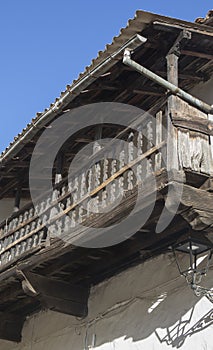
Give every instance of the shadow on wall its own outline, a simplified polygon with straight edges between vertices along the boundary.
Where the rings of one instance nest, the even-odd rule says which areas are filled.
[[[187,326],[191,323],[192,313],[193,315],[194,307],[191,312],[191,314],[189,320],[184,320],[184,322],[181,318],[174,327],[168,328],[166,330],[167,335],[161,338],[160,334],[156,331],[155,332],[156,335],[160,343],[165,343],[168,345],[172,345],[173,348],[180,348],[184,343],[187,337],[191,337],[194,334],[202,331],[206,328],[213,324],[213,310],[211,310],[198,321],[195,325],[191,327],[186,331]]]
[[[90,320],[87,325],[87,330],[85,338],[85,349],[93,348],[103,350],[120,349],[124,350],[141,349],[153,350],[164,349],[168,346],[173,348],[192,349],[211,349],[205,345],[211,346],[212,338],[213,314],[212,303],[206,298],[199,299],[193,295],[193,293],[189,287],[185,285],[185,281],[179,277],[169,281],[170,276],[167,272],[165,276],[168,282],[156,288],[148,289],[153,276],[150,273],[150,280],[144,280],[147,291],[140,293],[140,297],[134,296],[127,300],[121,302],[99,315],[96,319]],[[112,289],[110,294],[117,293],[118,277],[116,285],[111,285]],[[160,285],[162,274],[159,269],[159,274],[155,274],[154,279],[159,275],[159,279],[156,281]],[[120,295],[122,296],[125,283],[121,283],[120,288]],[[103,285],[105,298],[109,287]],[[129,289],[128,278],[126,280],[126,288]],[[91,304],[95,303],[96,296]],[[141,276],[143,279],[143,270]],[[137,291],[133,294],[137,295]],[[132,287],[134,290],[134,283]]]
[[[92,288],[89,303],[89,314],[87,318],[79,320],[71,316],[49,311],[41,312],[32,316],[26,321],[23,331],[23,338],[21,344],[15,344],[10,342],[0,341],[0,350],[87,350],[91,349],[102,350],[163,350],[167,349],[196,350],[212,350],[213,312],[212,303],[206,298],[198,299],[186,284],[185,280],[180,277],[173,259],[169,254],[165,254],[130,269]],[[211,283],[213,277],[213,271],[209,272],[208,279]]]
[[[104,350],[107,343],[117,344],[116,349],[124,349],[126,343],[127,349],[161,349],[160,344],[165,344],[174,348],[181,348],[184,344],[187,338],[190,338],[197,333],[201,333],[205,329],[212,325],[213,325],[213,309],[210,310],[196,322],[194,321],[193,317],[195,306],[189,311],[185,315],[181,315],[181,310],[183,314],[187,311],[184,307],[185,303],[182,303],[182,298],[179,298],[179,302],[182,304],[178,309],[164,301],[164,306],[160,306],[149,315],[145,310],[141,303],[137,303],[133,306],[129,307],[127,311],[123,311],[118,315],[114,315],[101,321],[100,325],[92,326],[87,333],[85,343],[86,344],[85,349],[94,348],[98,350],[101,345],[100,350]],[[203,349],[202,345],[202,334],[200,334],[199,343],[200,341],[199,349]],[[195,340],[190,342],[190,348],[197,349],[193,344],[197,341]],[[193,300],[187,307],[191,306],[196,302]],[[211,343],[211,338],[209,334],[209,346]],[[150,347],[143,348],[149,343]],[[203,335],[206,343],[206,335]],[[152,333],[157,337],[153,338]],[[120,340],[120,347],[118,343],[119,338]],[[184,349],[189,349],[189,345]],[[94,336],[96,340],[94,343]]]

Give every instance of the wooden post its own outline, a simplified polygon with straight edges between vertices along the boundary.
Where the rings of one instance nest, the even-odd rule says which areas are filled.
[[[94,154],[99,151],[101,147],[98,141],[99,140],[101,139],[102,135],[102,127],[103,126],[99,125],[96,127],[95,134],[95,142],[93,148],[93,154]]]
[[[62,180],[62,176],[63,160],[63,156],[61,152],[59,152],[57,156],[56,165],[56,171],[55,180],[55,184],[57,184]]]
[[[162,111],[159,111],[156,115],[156,145],[157,145],[162,142],[163,138],[163,118]],[[162,151],[160,150],[155,156],[155,171],[157,171],[161,169],[162,167]]]
[[[177,134],[177,129],[173,126],[171,118],[173,111],[177,108],[176,103],[177,99],[175,96],[171,95],[168,99],[167,112],[167,170],[179,170],[178,157]],[[176,53],[171,53],[166,57],[167,61],[167,77],[168,81],[178,86],[178,57]]]
[[[210,139],[210,175],[213,176],[213,136],[211,136]],[[212,121],[213,121],[213,115],[209,115],[209,120]]]
[[[14,212],[17,212],[20,208],[21,192],[21,187],[18,187],[15,194],[15,199],[14,208]]]

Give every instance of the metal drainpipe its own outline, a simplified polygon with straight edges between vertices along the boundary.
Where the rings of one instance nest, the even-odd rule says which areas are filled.
[[[151,71],[131,59],[131,53],[129,49],[125,49],[123,59],[123,63],[128,66],[132,68],[149,79],[157,83],[166,89],[171,91],[174,95],[176,95],[181,98],[185,101],[202,111],[208,114],[213,114],[213,107],[204,102],[199,99],[194,97],[190,94],[179,88],[175,85],[169,82]]]

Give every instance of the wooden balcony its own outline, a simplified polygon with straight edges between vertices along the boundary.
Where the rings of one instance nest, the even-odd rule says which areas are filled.
[[[57,239],[63,239],[64,234],[68,238],[70,226],[77,229],[79,223],[85,227],[84,236],[87,232],[86,227],[92,225],[97,226],[98,222],[105,226],[108,221],[117,221],[132,203],[136,195],[138,185],[142,183],[145,199],[152,191],[149,181],[150,177],[154,175],[157,179],[157,193],[168,184],[168,178],[164,173],[176,171],[176,179],[180,173],[184,174],[186,184],[198,187],[209,181],[213,173],[212,158],[212,146],[209,139],[213,133],[213,124],[209,121],[208,116],[185,103],[178,98],[171,96],[173,109],[168,112],[161,110],[155,115],[155,122],[147,117],[138,123],[137,130],[125,130],[118,136],[129,142],[126,150],[127,156],[123,149],[118,150],[116,159],[104,159],[87,170],[85,167],[73,175],[72,181],[64,181],[57,185],[51,194],[47,194],[39,200],[35,207],[31,204],[15,213],[1,224],[0,229],[1,234],[0,247],[0,269],[3,271],[28,256],[33,254],[37,257],[37,251],[47,248]],[[103,209],[110,208],[118,197],[123,199],[113,212],[109,210],[109,215],[102,214]],[[72,234],[68,240],[70,244],[75,244]],[[165,130],[170,130],[167,136]]]
[[[174,241],[188,230],[200,231],[204,234],[212,235],[213,217],[212,146],[210,142],[213,128],[208,116],[174,97],[170,97],[169,106],[176,104],[176,109],[163,108],[156,113],[154,118],[145,117],[138,121],[137,126],[127,128],[119,132],[119,138],[125,141],[127,148],[114,149],[113,143],[108,145],[112,152],[110,157],[101,156],[102,149],[91,155],[88,164],[99,152],[101,161],[94,162],[92,166],[85,164],[74,172],[69,180],[65,178],[55,186],[51,193],[46,193],[36,201],[15,212],[0,225],[0,282],[1,286],[0,297],[0,306],[6,320],[0,327],[0,338],[16,341],[20,341],[22,327],[27,315],[44,308],[81,317],[87,315],[87,304],[90,286],[97,283],[131,265],[136,264],[150,257],[165,251]],[[119,222],[130,215],[133,224],[139,222],[137,230],[121,239],[117,245],[96,247],[92,244],[94,232],[89,229],[100,228],[105,241],[109,234],[110,226]],[[164,212],[168,224],[157,234],[156,228]],[[143,217],[151,205],[152,210],[146,221],[142,225]],[[137,200],[137,210],[132,214]],[[85,244],[79,244],[79,239]],[[138,190],[140,186],[140,197]]]

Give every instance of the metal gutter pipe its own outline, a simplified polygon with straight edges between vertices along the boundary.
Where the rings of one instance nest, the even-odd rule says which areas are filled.
[[[126,42],[116,51],[111,54],[107,58],[78,81],[53,105],[49,110],[41,115],[37,120],[33,122],[23,135],[0,157],[0,163],[6,161],[12,157],[17,154],[17,153],[29,139],[31,139],[37,132],[40,129],[60,113],[62,113],[64,108],[83,90],[85,89],[94,81],[101,75],[105,73],[114,65],[118,62],[118,57],[123,55],[123,51],[127,48],[131,50],[134,50],[143,44],[147,41],[147,39],[137,34],[130,39]]]
[[[170,91],[175,95],[181,98],[185,101],[202,111],[208,114],[213,114],[213,107],[197,98],[192,96],[192,95],[179,88],[175,85],[169,82],[163,78],[149,70],[143,66],[131,59],[131,53],[129,49],[125,49],[123,59],[123,63],[128,66],[132,68],[136,71],[143,75],[147,78],[157,83],[166,89]]]

